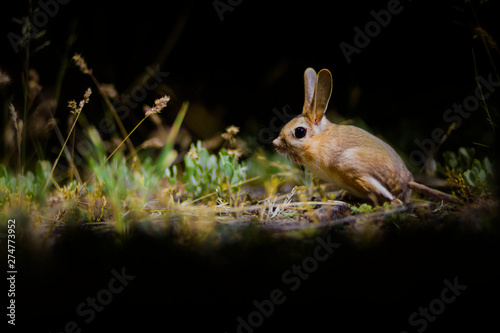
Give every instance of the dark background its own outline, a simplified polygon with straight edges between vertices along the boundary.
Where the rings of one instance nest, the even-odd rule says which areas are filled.
[[[372,18],[369,11],[386,9],[388,1],[244,1],[220,20],[211,1],[197,2],[113,2],[72,0],[49,20],[43,39],[52,43],[31,57],[30,64],[39,72],[45,98],[53,96],[60,64],[77,52],[82,54],[100,82],[114,83],[120,95],[134,86],[134,80],[155,60],[174,30],[180,33],[161,62],[161,70],[170,73],[160,90],[149,93],[144,103],[150,104],[167,91],[173,99],[161,116],[171,124],[182,101],[192,102],[184,126],[196,138],[207,139],[233,124],[241,127],[243,136],[253,136],[270,125],[271,110],[287,105],[298,114],[303,104],[303,71],[308,67],[331,69],[334,79],[334,94],[329,106],[346,118],[361,118],[375,134],[381,135],[405,155],[416,148],[413,140],[428,138],[434,128],[448,129],[442,114],[455,103],[460,103],[476,89],[473,49],[478,73],[485,78],[494,71],[483,43],[476,35],[477,22],[498,41],[498,2],[402,1],[403,10],[348,64],[339,47],[340,42],[353,43],[355,25],[363,28]],[[253,312],[252,300],[264,300],[272,289],[282,288],[281,274],[309,254],[315,245],[280,239],[270,242],[265,233],[247,232],[243,243],[224,245],[210,256],[178,248],[170,235],[153,239],[140,233],[124,245],[99,234],[70,230],[53,245],[51,253],[40,253],[26,240],[19,282],[19,323],[38,326],[38,330],[59,332],[67,321],[76,319],[75,306],[107,285],[111,270],[124,268],[137,279],[83,332],[132,330],[134,324],[160,331],[236,331],[236,317]],[[387,332],[416,331],[408,325],[408,316],[440,295],[444,279],[457,280],[469,287],[425,332],[448,332],[466,328],[482,332],[493,323],[498,311],[497,237],[466,232],[436,233],[432,231],[408,235],[395,235],[382,246],[363,250],[340,238],[342,246],[296,293],[287,294],[288,301],[255,332],[320,331],[340,332],[381,331]],[[95,92],[84,111],[90,122],[97,124],[103,115],[104,106],[89,78],[70,65],[65,74],[56,117],[63,128],[67,122],[67,100],[79,100],[89,85]],[[9,100],[22,110],[22,53],[14,54],[7,38],[1,37],[0,66],[14,81],[1,92],[4,124],[8,118],[6,104]],[[473,113],[447,141],[443,150],[480,143],[495,144],[483,110]],[[28,7],[24,0],[9,4],[1,13],[2,32],[19,31],[19,26],[10,19],[27,15]],[[46,139],[47,158],[53,160],[60,147],[53,137]],[[130,130],[143,116],[140,106],[123,122]],[[139,144],[148,137],[150,124],[144,123],[132,139]],[[480,153],[492,155],[495,149],[476,146]],[[498,63],[498,49],[491,48],[492,60]],[[489,99],[492,114],[498,92]],[[69,36],[76,36],[70,48],[66,47]],[[288,249],[298,252],[289,256]],[[353,97],[358,88],[359,99]]]

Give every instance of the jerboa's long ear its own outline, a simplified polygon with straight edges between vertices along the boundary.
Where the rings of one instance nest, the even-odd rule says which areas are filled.
[[[315,124],[319,124],[323,117],[328,105],[332,92],[332,77],[331,72],[327,69],[322,69],[317,76],[314,94],[312,103],[312,107],[308,116]]]
[[[316,80],[317,76],[315,70],[312,68],[307,68],[304,73],[304,78],[305,96],[304,100],[303,113],[307,113],[311,108],[316,84]]]

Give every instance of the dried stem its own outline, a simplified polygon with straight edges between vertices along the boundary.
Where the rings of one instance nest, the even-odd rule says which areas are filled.
[[[73,110],[72,112],[76,114],[76,116],[72,126],[55,162],[48,177],[46,182],[44,186],[44,190],[46,189],[48,185],[52,178],[53,173],[63,152],[65,149],[67,143],[74,129],[82,110],[84,105],[88,103],[91,92],[91,88],[88,88],[84,95],[84,99],[80,101],[81,102],[77,105],[75,101],[71,101],[70,100],[69,105]]]

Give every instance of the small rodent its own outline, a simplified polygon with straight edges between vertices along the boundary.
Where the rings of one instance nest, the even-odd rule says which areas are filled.
[[[332,123],[324,116],[332,93],[332,75],[328,69],[322,69],[317,75],[313,68],[307,68],[304,73],[305,89],[305,100],[302,114],[297,116],[284,126],[279,135],[273,142],[274,146],[279,153],[289,156],[293,162],[303,165],[307,168],[317,177],[333,184],[360,198],[371,200],[376,205],[387,201],[397,204],[408,203],[411,197],[412,189],[448,202],[459,202],[453,196],[430,188],[426,186],[415,182],[413,177],[403,161],[393,148],[383,141],[369,133],[357,127],[348,125],[339,125]]]

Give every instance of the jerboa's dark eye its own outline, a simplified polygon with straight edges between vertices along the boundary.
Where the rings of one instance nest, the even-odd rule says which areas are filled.
[[[300,139],[305,137],[307,133],[307,129],[306,129],[303,127],[298,127],[294,129],[294,134],[296,138]]]

